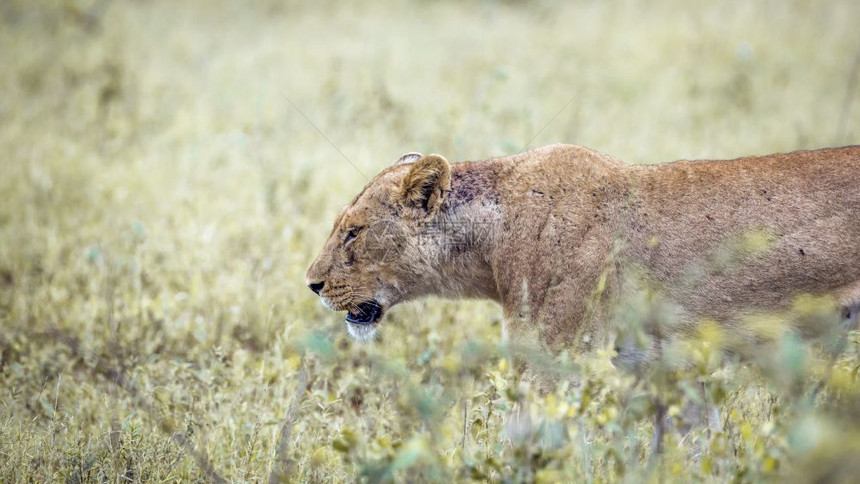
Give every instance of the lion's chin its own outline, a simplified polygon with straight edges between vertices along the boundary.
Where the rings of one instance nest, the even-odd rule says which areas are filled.
[[[357,324],[347,321],[346,323],[348,332],[355,340],[362,341],[368,341],[373,339],[378,329],[379,323],[375,322],[370,324]]]

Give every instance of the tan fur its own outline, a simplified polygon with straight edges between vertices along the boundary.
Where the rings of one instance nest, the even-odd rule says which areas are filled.
[[[419,158],[413,165],[401,183],[400,205],[413,213],[409,214],[417,219],[426,220],[432,219],[437,213],[440,207],[443,196],[450,190],[451,176],[450,164],[443,157],[436,155],[430,155]]]
[[[342,211],[322,252],[308,271],[308,282],[325,282],[321,295],[334,309],[343,310],[374,297],[386,310],[397,303],[428,295],[489,298],[502,304],[511,335],[536,333],[543,345],[568,346],[604,332],[624,288],[625,274],[634,273],[661,291],[686,331],[702,320],[714,320],[741,337],[747,334],[745,314],[788,310],[797,294],[836,297],[849,318],[855,318],[860,297],[860,146],[717,161],[681,161],[653,166],[628,166],[608,156],[578,146],[553,145],[505,158],[450,165],[436,154],[386,168]],[[751,232],[763,245],[749,252],[732,253]],[[364,257],[369,240],[392,250],[386,257]],[[349,328],[356,337],[369,338],[379,323],[367,328]],[[345,232],[363,226],[357,238],[344,246]],[[381,224],[388,228],[383,235],[372,231]]]

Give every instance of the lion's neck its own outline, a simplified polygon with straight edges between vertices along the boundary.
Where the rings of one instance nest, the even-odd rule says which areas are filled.
[[[428,245],[425,255],[431,268],[426,276],[428,295],[452,298],[483,298],[500,301],[491,261],[491,256],[501,221],[496,190],[497,167],[487,162],[453,164],[451,190],[438,216],[425,229]]]

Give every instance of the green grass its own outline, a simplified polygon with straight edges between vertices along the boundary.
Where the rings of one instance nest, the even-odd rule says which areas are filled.
[[[676,481],[852,480],[860,447],[856,333],[834,365],[825,352],[784,336],[753,366],[719,357],[719,335],[706,334],[688,350],[693,364],[682,371],[659,365],[640,376],[613,370],[605,354],[554,362],[541,355],[524,356],[581,381],[540,393],[514,372],[500,340],[500,310],[489,303],[426,301],[400,306],[388,314],[376,344],[357,344],[348,338],[340,315],[324,310],[304,285],[304,272],[329,232],[332,217],[376,172],[406,151],[437,152],[452,160],[485,159],[556,141],[584,144],[635,164],[704,157],[720,158],[860,142],[860,103],[857,86],[857,1],[779,2],[571,2],[397,2],[383,6],[343,6],[334,2],[139,2],[13,1],[0,4],[0,420],[0,482],[278,481],[499,481]],[[649,441],[658,409],[681,417],[702,384],[721,409],[724,431],[667,429],[664,454],[655,457]],[[645,297],[631,300],[630,317],[649,313]]]

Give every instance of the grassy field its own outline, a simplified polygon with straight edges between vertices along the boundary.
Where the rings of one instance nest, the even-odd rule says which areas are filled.
[[[717,332],[688,347],[695,364],[682,371],[658,365],[643,375],[614,371],[604,353],[582,361],[533,358],[582,380],[541,395],[513,372],[500,341],[500,310],[490,303],[427,301],[400,306],[387,316],[376,344],[358,344],[347,337],[341,315],[324,310],[304,285],[304,272],[325,239],[335,213],[379,170],[406,151],[437,152],[452,160],[483,159],[557,141],[586,145],[636,164],[686,158],[720,158],[860,142],[858,2],[850,0],[635,2],[400,1],[378,6],[317,2],[19,1],[0,2],[0,460],[0,482],[336,482],[349,481],[644,482],[853,481],[860,472],[860,393],[857,334],[853,332],[839,357],[784,334],[753,366],[720,357]],[[684,434],[683,411],[703,384],[721,410],[722,432],[699,426]],[[650,442],[656,415],[664,411],[681,423],[666,430],[663,454],[655,455]],[[646,294],[629,302],[633,318],[650,310]]]

